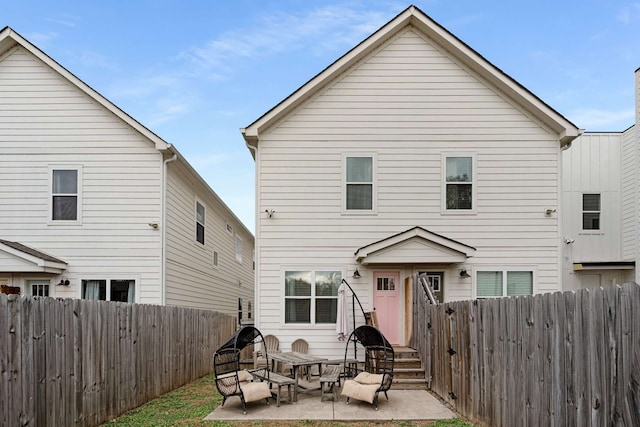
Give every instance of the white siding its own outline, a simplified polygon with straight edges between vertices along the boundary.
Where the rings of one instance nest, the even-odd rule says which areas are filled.
[[[358,268],[364,278],[357,280],[349,278],[355,268],[354,252],[357,248],[418,225],[476,248],[476,256],[467,263],[471,268],[485,266],[525,266],[535,271],[537,293],[559,290],[559,240],[557,215],[544,216],[545,208],[558,209],[560,144],[555,136],[475,75],[412,30],[407,30],[394,37],[373,54],[336,79],[300,108],[260,137],[257,161],[260,257],[259,288],[261,305],[259,317],[262,330],[282,336],[286,342],[309,332],[282,325],[282,270],[295,264],[301,267],[341,267],[366,308],[371,309],[373,269],[401,270],[401,281],[419,267],[409,265]],[[443,215],[441,204],[441,156],[443,152],[475,153],[476,157],[477,213],[473,215]],[[373,215],[342,215],[342,154],[359,152],[376,154],[377,213]],[[458,279],[457,266],[448,266],[445,275],[447,300],[473,298],[472,279]],[[331,327],[314,328],[326,351],[342,351]],[[277,213],[270,219],[264,213],[265,209],[274,209]]]
[[[140,302],[155,303],[160,302],[160,232],[148,226],[149,222],[160,220],[161,154],[145,139],[23,49],[18,48],[0,60],[0,201],[0,221],[3,225],[2,238],[17,241],[49,253],[69,263],[70,267],[66,275],[72,286],[55,288],[54,295],[60,297],[80,297],[79,280],[88,276],[104,275],[136,278],[139,284]],[[82,167],[82,224],[63,226],[49,224],[49,165],[74,165]]]
[[[181,162],[169,163],[168,183],[167,242],[167,285],[166,304],[171,305],[178,305],[218,310],[233,315],[237,315],[238,305],[238,298],[242,298],[245,306],[250,301],[254,306],[254,280],[253,263],[254,237],[234,215],[223,202],[198,180],[195,180]],[[205,206],[205,245],[197,243],[195,233],[195,207],[196,199]],[[235,247],[236,233],[242,238],[243,244],[242,264],[236,260]],[[214,251],[218,253],[218,266],[213,265]],[[232,232],[227,231],[227,224],[232,227]]]
[[[638,170],[638,165],[639,135],[634,126],[622,134],[622,239],[622,252],[624,259],[634,259],[637,253],[637,244],[638,222],[640,219],[640,214],[638,210],[638,182],[640,178],[640,174]]]

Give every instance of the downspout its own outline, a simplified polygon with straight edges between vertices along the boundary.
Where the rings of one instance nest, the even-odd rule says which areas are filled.
[[[161,304],[162,306],[166,305],[166,252],[167,229],[166,225],[167,223],[166,219],[167,205],[167,178],[168,164],[175,161],[178,155],[174,152],[173,156],[163,161],[162,194],[162,198],[161,239]],[[166,148],[171,149],[171,144]]]
[[[246,147],[251,151],[256,165],[255,170],[254,185],[255,195],[254,206],[256,210],[256,214],[254,214],[254,226],[255,230],[254,245],[254,260],[255,264],[254,279],[254,295],[253,312],[254,314],[253,318],[255,327],[260,327],[260,315],[256,315],[260,313],[260,307],[258,295],[260,291],[258,278],[260,277],[261,265],[260,261],[261,257],[259,233],[260,235],[258,216],[257,214],[258,210],[258,185],[259,167],[257,147],[245,142]]]

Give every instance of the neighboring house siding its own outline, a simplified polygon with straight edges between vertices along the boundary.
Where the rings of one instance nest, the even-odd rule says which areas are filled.
[[[215,307],[217,310],[237,316],[238,306],[238,298],[242,298],[245,305],[249,302],[253,305],[254,296],[253,247],[254,237],[228,209],[224,203],[218,198],[199,180],[195,181],[181,162],[169,163],[168,182],[167,235],[167,273],[166,304],[210,309]],[[205,232],[204,245],[196,241],[195,208],[196,200],[205,207]],[[236,234],[243,240],[242,264],[236,260],[235,242]],[[218,265],[214,266],[214,252],[216,252]],[[231,233],[227,229],[227,224],[232,228]]]
[[[20,47],[0,58],[0,137],[2,153],[0,157],[0,221],[3,225],[1,238],[18,241],[54,255],[70,264],[64,275],[72,282],[70,287],[53,287],[53,297],[80,297],[80,280],[87,277],[130,278],[137,280],[138,302],[159,303],[161,242],[161,234],[147,224],[161,220],[160,194],[161,190],[162,156],[153,145]],[[51,165],[80,166],[82,176],[82,207],[80,224],[60,225],[49,223],[50,169]]]
[[[638,210],[638,191],[640,175],[638,168],[638,150],[639,142],[636,127],[632,127],[622,134],[622,192],[623,196],[622,205],[622,254],[624,259],[633,260],[637,253],[637,237],[640,214]]]
[[[340,76],[276,126],[260,136],[258,163],[258,212],[261,267],[258,278],[261,305],[260,325],[270,331],[282,329],[282,270],[294,268],[338,268],[345,274],[366,308],[372,307],[371,275],[358,281],[349,277],[355,269],[354,252],[357,248],[418,225],[476,248],[476,256],[467,263],[475,268],[486,266],[528,266],[535,271],[534,292],[560,290],[558,215],[544,216],[545,208],[558,209],[560,144],[554,135],[474,74],[412,30],[406,30],[391,39],[374,53]],[[442,153],[473,153],[476,159],[477,206],[473,215],[442,214]],[[376,214],[342,214],[342,161],[344,154],[375,154],[377,165],[375,172]],[[456,266],[446,266],[447,300],[474,298],[473,279],[459,279]],[[293,326],[281,331],[287,340],[304,333]],[[326,348],[339,348],[334,336],[325,334]],[[404,277],[421,268],[417,265],[400,266]],[[275,209],[273,219],[264,214],[265,209]],[[395,265],[368,268],[397,270]]]

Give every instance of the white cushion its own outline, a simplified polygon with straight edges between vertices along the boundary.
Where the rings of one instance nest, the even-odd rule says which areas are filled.
[[[360,372],[353,380],[361,384],[375,384],[379,386],[382,384],[383,374],[372,374],[368,372]]]
[[[365,401],[372,404],[373,403],[376,392],[380,386],[380,384],[362,384],[354,380],[346,380],[344,383],[341,395],[359,400]]]
[[[242,390],[245,402],[251,402],[271,397],[271,391],[267,382],[244,382],[240,383],[241,390]]]

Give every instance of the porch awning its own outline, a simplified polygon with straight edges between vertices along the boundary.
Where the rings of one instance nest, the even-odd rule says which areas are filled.
[[[17,242],[9,241],[0,239],[0,272],[5,273],[19,273],[38,272],[56,274],[60,274],[67,269],[68,265],[65,261],[61,260],[36,249],[30,247]]]
[[[470,257],[474,256],[476,249],[471,246],[429,231],[421,227],[415,227],[408,230],[359,248],[355,252],[355,257],[357,262],[364,265],[371,264],[386,264],[435,263],[444,264],[463,263]]]

